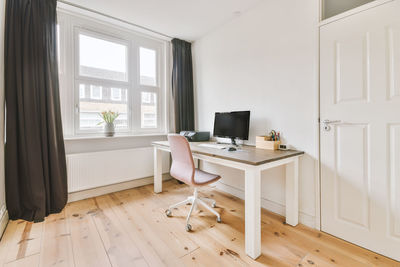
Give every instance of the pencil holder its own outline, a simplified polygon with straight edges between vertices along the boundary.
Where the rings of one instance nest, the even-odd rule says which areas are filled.
[[[281,142],[279,141],[272,141],[270,136],[256,136],[256,148],[266,149],[271,150],[276,150],[278,149]]]

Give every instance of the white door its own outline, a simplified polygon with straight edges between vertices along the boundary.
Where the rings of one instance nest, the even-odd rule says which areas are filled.
[[[320,64],[321,150],[321,230],[400,261],[400,0],[396,0],[320,27]],[[332,120],[331,124],[324,125],[323,120]]]

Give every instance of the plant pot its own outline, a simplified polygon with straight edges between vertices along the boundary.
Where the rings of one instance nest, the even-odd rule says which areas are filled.
[[[115,132],[115,128],[114,123],[106,123],[104,127],[104,130],[105,136],[110,137],[114,136]]]

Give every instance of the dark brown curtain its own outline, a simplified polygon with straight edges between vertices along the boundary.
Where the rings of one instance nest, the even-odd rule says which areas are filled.
[[[67,194],[66,164],[60,110],[58,71],[57,58],[57,43],[56,0],[7,0],[6,7],[5,48],[5,85],[6,107],[6,145],[5,149],[6,187],[6,204],[11,219],[22,219],[30,221],[42,221],[47,214],[60,212],[66,204]]]
[[[193,80],[192,55],[191,50],[191,43],[178,39],[172,39],[173,61],[172,86],[174,102],[175,126],[176,132],[194,130],[195,126],[194,119],[194,103]]]

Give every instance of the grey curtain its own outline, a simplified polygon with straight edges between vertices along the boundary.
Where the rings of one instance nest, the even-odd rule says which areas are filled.
[[[195,125],[194,120],[194,103],[193,80],[192,55],[191,50],[191,43],[178,39],[172,39],[173,59],[172,86],[174,102],[175,124],[175,129],[177,133],[184,130],[194,130]]]
[[[61,212],[67,201],[67,183],[65,154],[60,111],[57,53],[56,12],[57,0],[7,0],[6,7],[5,50],[5,87],[6,109],[6,143],[5,150],[6,190],[6,204],[11,219],[24,219],[30,221],[42,221],[47,214]]]

